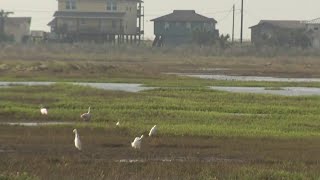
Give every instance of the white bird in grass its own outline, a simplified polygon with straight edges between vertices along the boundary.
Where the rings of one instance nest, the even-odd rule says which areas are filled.
[[[88,112],[81,115],[80,117],[85,121],[90,121],[91,117],[90,110],[90,106],[88,109]]]
[[[120,122],[118,121],[116,124],[117,128],[118,127],[120,126]]]
[[[142,134],[141,137],[136,137],[132,143],[131,142],[131,146],[135,149],[140,149],[141,147],[141,143],[144,136]]]
[[[73,133],[75,133],[75,137],[74,142],[75,146],[78,150],[82,150],[82,146],[79,135],[76,128],[75,130],[74,128]]]
[[[149,133],[149,136],[153,136],[156,135],[157,131],[157,127],[155,124],[151,129]]]
[[[47,108],[46,108],[41,105],[40,112],[42,115],[48,115],[48,111]]]

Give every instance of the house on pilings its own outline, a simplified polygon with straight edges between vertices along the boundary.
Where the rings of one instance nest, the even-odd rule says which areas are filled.
[[[85,41],[106,42],[119,42],[117,43],[139,42],[143,38],[144,30],[143,24],[144,14],[144,8],[142,5],[143,1],[139,0],[58,0],[58,9],[54,14],[54,19],[48,24],[51,28],[51,32],[55,35],[56,39],[69,42]]]

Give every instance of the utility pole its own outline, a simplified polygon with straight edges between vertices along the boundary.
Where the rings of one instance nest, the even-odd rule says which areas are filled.
[[[241,45],[243,41],[243,0],[242,0],[241,5],[241,27],[240,40]]]
[[[235,19],[235,5],[233,5],[233,17],[232,30],[232,43],[234,43],[234,33]]]

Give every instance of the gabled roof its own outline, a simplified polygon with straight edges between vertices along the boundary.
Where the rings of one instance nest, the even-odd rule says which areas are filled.
[[[67,11],[56,11],[53,16],[56,17],[60,17],[77,18],[94,18],[111,19],[117,19],[122,18],[125,14],[126,13],[118,12],[85,12]]]
[[[173,13],[162,16],[151,20],[152,21],[158,21],[175,22],[210,22],[217,23],[217,21],[215,19],[206,17],[202,15],[198,14],[193,10],[174,10]]]
[[[305,27],[305,23],[304,25],[303,21],[295,20],[262,20],[256,25],[249,28],[253,28],[264,24],[268,24],[272,25],[276,27],[288,29],[303,29]]]

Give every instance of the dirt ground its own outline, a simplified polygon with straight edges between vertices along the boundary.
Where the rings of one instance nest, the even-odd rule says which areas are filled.
[[[79,151],[75,148],[73,142],[74,136],[72,132],[73,127],[36,127],[0,126],[0,172],[27,172],[42,179],[138,179],[154,179],[154,177],[163,177],[159,179],[178,179],[179,173],[188,172],[183,174],[187,176],[181,179],[192,179],[198,176],[205,166],[205,168],[224,168],[219,171],[229,173],[225,166],[235,167],[253,164],[266,166],[290,162],[293,163],[303,164],[313,169],[320,169],[320,156],[319,152],[320,146],[320,139],[287,139],[224,137],[190,137],[186,136],[164,137],[160,135],[155,137],[146,137],[143,141],[142,150],[135,150],[130,147],[130,143],[134,138],[127,133],[126,130],[119,128],[110,129],[96,128],[86,128],[78,129],[83,146],[83,150]],[[171,167],[175,170],[168,171],[167,167]]]

